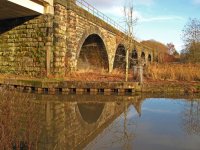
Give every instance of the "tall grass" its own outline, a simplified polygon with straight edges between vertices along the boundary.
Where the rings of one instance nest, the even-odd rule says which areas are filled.
[[[65,76],[65,80],[76,81],[125,81],[125,74],[124,70],[120,69],[115,69],[110,73],[109,74],[108,70],[102,69],[93,69],[89,68],[91,69],[85,69],[74,72]],[[129,81],[131,81],[133,80],[133,76],[131,70],[129,73]]]
[[[170,80],[187,81],[200,81],[200,64],[151,64],[153,65],[149,65],[146,70],[146,76],[154,80]]]

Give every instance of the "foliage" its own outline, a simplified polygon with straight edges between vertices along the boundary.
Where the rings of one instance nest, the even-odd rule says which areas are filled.
[[[182,38],[184,42],[185,46],[184,52],[183,50],[182,52],[184,57],[182,58],[189,62],[200,62],[200,19],[193,18],[195,19],[190,18],[187,24],[184,26]]]
[[[146,76],[154,80],[171,80],[188,81],[200,81],[200,64],[193,64],[187,63],[189,64],[153,64],[148,66],[147,69]]]

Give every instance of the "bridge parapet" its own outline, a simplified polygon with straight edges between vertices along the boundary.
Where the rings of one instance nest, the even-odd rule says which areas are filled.
[[[82,0],[76,0],[76,4],[81,7],[88,11],[89,12],[93,15],[99,18],[107,23],[111,25],[115,28],[124,33],[127,31],[123,28],[123,27],[113,20],[104,14],[88,3],[86,1]]]

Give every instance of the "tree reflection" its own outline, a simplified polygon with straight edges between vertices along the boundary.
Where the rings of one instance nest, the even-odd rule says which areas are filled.
[[[129,133],[128,126],[127,114],[128,112],[127,111],[128,107],[126,102],[125,104],[124,107],[125,105],[124,112],[124,134],[123,138],[124,142],[122,143],[124,143],[123,147],[125,147],[123,148],[127,150],[131,149],[130,144],[131,139],[134,137],[134,133],[130,132]]]
[[[36,104],[32,101],[30,96],[14,92],[10,92],[2,91],[0,93],[0,148],[5,150],[10,149],[33,149],[37,149],[38,147],[39,136],[41,132],[41,128],[40,127],[42,118],[41,118],[40,114],[41,106]]]
[[[188,134],[191,134],[200,135],[200,102],[199,100],[195,101],[196,100],[191,100],[190,103],[187,103],[184,110],[183,115],[183,122],[184,128]]]

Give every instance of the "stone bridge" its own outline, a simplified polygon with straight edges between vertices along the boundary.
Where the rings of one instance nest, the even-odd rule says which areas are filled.
[[[99,12],[94,8],[82,0],[23,0],[25,3],[20,3],[16,0],[0,0],[0,8],[2,7],[5,9],[0,9],[0,73],[6,73],[37,76],[50,76],[48,75],[64,76],[69,72],[83,69],[92,68],[104,69],[110,72],[116,68],[124,68],[126,52],[129,51],[130,61],[130,66],[135,62],[132,60],[142,61],[145,65],[153,61],[154,54],[154,50],[151,49],[133,39],[130,47],[130,43],[127,43],[127,36],[120,26],[110,19]],[[35,7],[31,8],[30,4]]]

